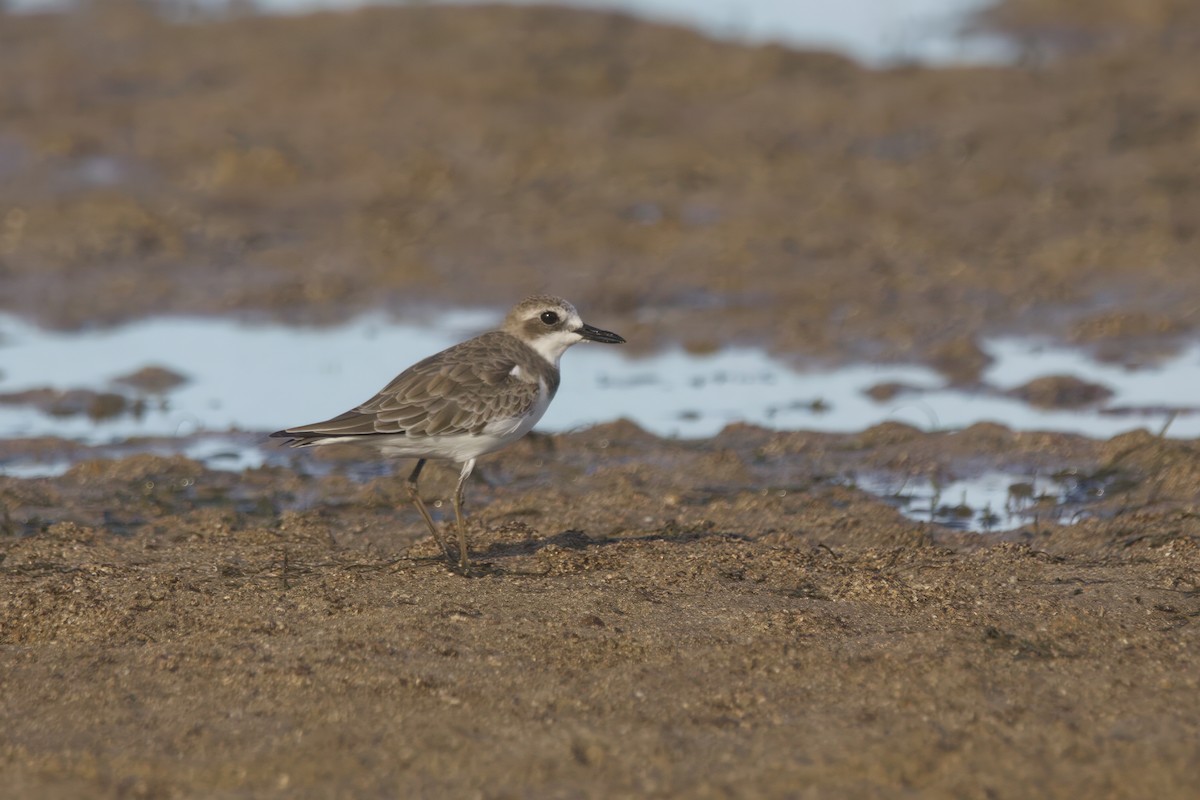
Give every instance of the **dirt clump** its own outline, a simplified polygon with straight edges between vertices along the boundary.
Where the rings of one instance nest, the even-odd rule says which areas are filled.
[[[123,376],[116,377],[113,382],[117,384],[127,386],[147,394],[163,394],[188,383],[188,378],[176,371],[169,368],[155,365],[150,365]]]
[[[122,395],[111,392],[99,392],[88,389],[75,389],[65,390],[44,387],[0,394],[0,405],[27,405],[32,406],[51,416],[64,417],[83,415],[95,421],[111,419],[132,411],[136,413],[138,408]]]
[[[1039,408],[1056,409],[1061,408],[1074,409],[1097,405],[1111,398],[1114,394],[1113,390],[1105,386],[1068,375],[1051,375],[1036,378],[1009,391],[1008,394]]]

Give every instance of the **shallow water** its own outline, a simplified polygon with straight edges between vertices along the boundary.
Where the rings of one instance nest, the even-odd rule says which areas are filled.
[[[1200,414],[1188,413],[1200,392],[1200,346],[1193,346],[1155,368],[1132,369],[1094,361],[1078,351],[1027,340],[1001,339],[983,344],[996,361],[982,376],[988,388],[969,391],[948,387],[939,374],[923,366],[865,364],[798,370],[756,348],[735,348],[699,356],[675,349],[635,358],[623,347],[585,344],[572,348],[563,358],[563,385],[539,429],[556,432],[626,417],[660,436],[710,437],[731,422],[747,422],[774,428],[851,432],[886,421],[901,421],[926,429],[956,429],[987,420],[1014,428],[1072,432],[1103,438],[1144,426],[1156,430],[1167,420],[1166,407],[1182,409],[1167,433],[1178,438],[1200,436]],[[326,418],[366,400],[404,367],[497,322],[494,313],[458,311],[400,325],[375,315],[328,328],[302,328],[210,318],[158,318],[85,333],[45,331],[9,315],[0,315],[0,394],[42,388],[114,391],[145,401],[144,411],[96,421],[84,415],[52,416],[28,405],[0,405],[0,437],[57,436],[100,445],[136,436],[184,436],[203,431],[266,431]],[[1045,411],[999,393],[1037,376],[1067,374],[1107,385],[1115,395],[1099,408]],[[185,376],[186,383],[160,396],[120,387],[114,380],[148,366],[163,366]],[[864,393],[870,386],[891,381],[910,388],[887,402],[873,400]]]
[[[159,318],[102,330],[69,333],[46,331],[12,316],[0,315],[0,394],[46,387],[116,392],[143,408],[97,421],[85,415],[54,416],[28,404],[0,404],[0,438],[56,436],[110,449],[114,456],[139,450],[188,455],[214,468],[240,470],[284,457],[265,432],[327,418],[364,401],[408,364],[497,323],[493,312],[455,311],[399,324],[374,315],[329,328],[302,328],[210,318]],[[983,375],[984,388],[969,391],[948,387],[941,375],[923,366],[865,364],[798,370],[756,348],[735,348],[699,356],[675,348],[637,358],[619,346],[580,344],[563,356],[563,387],[538,429],[554,432],[625,418],[660,436],[691,438],[712,436],[729,423],[746,422],[771,428],[853,432],[887,421],[905,422],[926,430],[955,429],[990,420],[1016,429],[1072,432],[1102,438],[1143,427],[1159,431],[1173,407],[1184,410],[1169,425],[1169,437],[1200,437],[1200,414],[1186,413],[1200,392],[1200,344],[1153,368],[1132,369],[1094,361],[1078,351],[1028,340],[1002,339],[983,344],[995,362]],[[903,484],[904,510],[912,516],[975,529],[1013,527],[1027,517],[1005,511],[1009,486],[1030,480],[1028,476],[991,473],[939,487],[890,478],[866,479],[860,484],[882,495],[897,495],[897,483]],[[1085,410],[1043,410],[1001,393],[1033,378],[1064,373],[1109,386],[1115,394],[1105,404]],[[148,366],[168,367],[188,381],[158,396],[125,387],[114,380]],[[0,462],[0,474],[29,477],[62,473],[70,463],[60,458],[50,462]],[[891,381],[905,385],[908,390],[887,401],[872,400],[865,390]],[[936,511],[945,504],[972,510],[966,519]],[[121,443],[148,436],[154,444]]]
[[[1012,61],[1012,48],[995,37],[964,37],[961,32],[969,16],[990,5],[990,0],[843,0],[834,4],[820,0],[561,0],[556,4],[576,7],[619,10],[648,19],[693,27],[713,37],[756,43],[773,42],[801,48],[831,49],[875,66],[905,60],[934,64],[967,63],[999,63]],[[285,7],[297,0],[270,0]]]
[[[999,471],[988,471],[976,476],[937,483],[929,479],[876,474],[857,477],[852,483],[898,507],[905,516],[915,520],[930,522],[955,529],[984,532],[1010,530],[1031,523],[1069,523],[1087,516],[1089,501],[1102,498],[1107,488],[1102,481],[1070,473],[1052,475]]]
[[[998,38],[981,36],[963,37],[962,30],[971,15],[990,5],[990,0],[844,0],[835,4],[817,0],[560,0],[552,5],[626,12],[650,20],[691,27],[713,37],[754,43],[775,42],[797,47],[834,50],[876,66],[906,60],[932,64],[973,63],[1001,63],[1013,60],[1012,48]],[[370,4],[361,0],[256,0],[253,6],[270,13],[299,13],[328,9],[350,9]],[[67,0],[8,0],[10,9],[23,11],[69,7]],[[198,0],[189,7],[224,9],[231,5],[225,0]],[[469,0],[433,0],[445,4],[476,4]],[[545,0],[514,0],[512,4],[545,4]]]
[[[367,317],[333,328],[304,328],[244,324],[222,319],[154,319],[86,333],[49,332],[7,316],[0,316],[0,392],[9,393],[42,387],[125,392],[113,380],[147,366],[165,366],[185,376],[188,382],[161,397],[147,396],[145,411],[96,421],[84,415],[53,417],[29,405],[0,405],[0,437],[60,436],[101,445],[133,436],[185,436],[202,431],[244,430],[266,431],[326,418],[366,400],[404,367],[496,322],[493,314],[457,312],[416,324],[389,324],[379,317]],[[647,357],[631,359],[621,347],[586,344],[571,349],[563,358],[563,385],[539,429],[561,431],[625,417],[662,436],[709,437],[730,422],[748,421],[779,428],[807,427],[825,430],[856,430],[880,417],[880,407],[860,391],[882,380],[937,386],[938,375],[922,367],[861,365],[799,374],[758,349],[733,349],[699,357],[674,349]]]

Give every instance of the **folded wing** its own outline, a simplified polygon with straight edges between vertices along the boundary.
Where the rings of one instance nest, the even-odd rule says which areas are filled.
[[[521,363],[528,363],[528,356],[520,351],[525,345],[507,334],[492,332],[468,341],[419,362],[402,373],[368,401],[332,419],[275,432],[272,436],[290,438],[293,446],[311,445],[330,438],[369,436],[393,436],[424,437],[499,433],[510,419],[514,428],[536,402],[543,389],[539,377],[517,367]]]

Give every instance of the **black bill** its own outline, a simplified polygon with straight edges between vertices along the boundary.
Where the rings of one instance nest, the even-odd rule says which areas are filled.
[[[615,333],[597,328],[587,324],[585,324],[576,331],[583,339],[590,341],[605,343],[625,343],[626,339]]]

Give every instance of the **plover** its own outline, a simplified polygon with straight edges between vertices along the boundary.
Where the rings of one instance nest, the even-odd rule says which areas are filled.
[[[454,559],[418,492],[419,477],[427,459],[446,459],[462,465],[453,499],[458,539],[458,564],[465,573],[469,568],[466,530],[461,508],[464,488],[478,457],[500,450],[529,432],[544,414],[560,383],[559,361],[565,350],[577,342],[625,343],[620,335],[585,324],[572,304],[559,297],[538,294],[521,301],[507,315],[502,326],[429,357],[406,369],[368,401],[327,421],[287,428],[270,435],[289,439],[288,446],[306,447],[340,443],[364,444],[375,447],[386,456],[418,458],[407,482],[408,495],[448,560]]]

